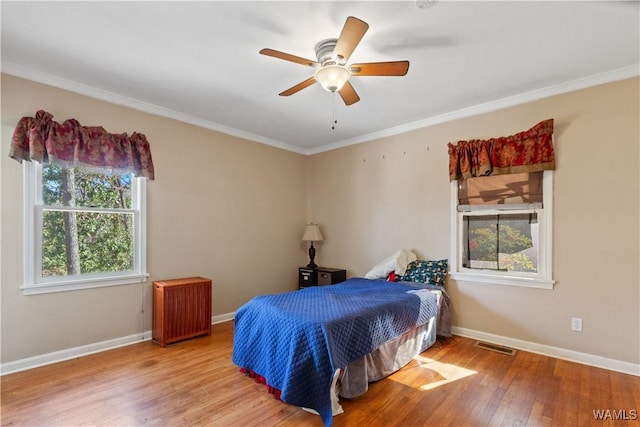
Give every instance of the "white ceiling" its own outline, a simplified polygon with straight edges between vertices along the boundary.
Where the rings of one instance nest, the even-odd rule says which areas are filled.
[[[429,8],[418,8],[416,1],[347,1],[120,2],[1,2],[1,43],[2,71],[99,98],[298,152],[311,153],[404,131],[449,118],[538,98],[548,94],[638,75],[640,47],[638,2],[520,2],[463,2],[441,1]],[[338,37],[345,21],[352,14],[371,25],[349,62],[411,61],[406,77],[355,77],[351,80],[362,101],[347,108],[336,94],[327,93],[317,84],[286,98],[277,94],[311,76],[314,69],[259,54],[259,50],[266,47],[315,60],[314,44],[323,39]],[[334,107],[339,124],[331,130]]]

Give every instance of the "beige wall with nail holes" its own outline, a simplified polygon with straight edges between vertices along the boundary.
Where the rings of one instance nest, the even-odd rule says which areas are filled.
[[[508,108],[308,156],[254,142],[2,74],[2,139],[0,185],[1,207],[1,363],[8,362],[149,331],[151,319],[151,284],[153,280],[199,275],[213,278],[213,316],[231,313],[256,294],[290,291],[297,287],[297,267],[307,263],[306,249],[300,238],[307,219],[320,224],[325,240],[318,245],[317,264],[347,269],[349,277],[364,275],[374,264],[401,248],[413,249],[423,260],[450,257],[450,223],[447,143],[463,139],[496,137],[520,132],[547,118],[555,119],[554,140],[557,164],[554,181],[553,258],[555,289],[549,290],[469,283],[448,279],[447,288],[453,304],[452,321],[458,327],[636,364],[640,363],[639,147],[640,143],[639,78],[634,78],[567,93]],[[148,183],[148,270],[151,275],[148,283],[32,296],[22,296],[22,167],[7,156],[11,134],[20,117],[32,115],[41,108],[52,113],[56,121],[76,117],[82,125],[101,125],[111,132],[143,132],[151,142],[157,179]],[[570,331],[570,317],[583,318],[583,333]]]
[[[528,129],[544,119],[555,118],[554,141],[557,168],[554,176],[553,260],[555,289],[549,290],[461,282],[448,279],[447,288],[453,302],[453,324],[459,327],[633,363],[640,363],[639,147],[640,143],[639,79],[635,78],[564,94],[501,110],[432,126],[311,156],[309,167],[309,208],[313,218],[322,225],[327,238],[318,250],[321,264],[347,268],[351,276],[364,275],[373,265],[401,248],[413,249],[422,260],[448,258],[450,254],[450,196],[447,143],[470,139],[504,136]],[[583,318],[583,333],[571,332],[571,317]]]

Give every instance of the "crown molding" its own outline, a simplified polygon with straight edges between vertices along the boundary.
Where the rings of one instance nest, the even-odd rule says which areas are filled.
[[[307,149],[234,128],[163,107],[42,72],[15,64],[3,61],[1,65],[4,73],[73,92],[82,95],[152,114],[176,120],[244,139],[304,155],[312,155],[365,142],[409,132],[414,130],[515,106],[553,96],[612,82],[640,76],[640,64],[635,64],[551,86],[453,111],[370,133],[314,148]]]
[[[640,72],[640,63],[629,66],[543,88],[469,107],[408,123],[394,127],[325,145],[314,149],[307,150],[304,154],[311,155],[373,140],[396,135],[446,122],[482,114],[539,100],[545,98],[595,86],[639,76]]]
[[[150,103],[63,78],[16,64],[2,61],[2,73],[44,84],[93,98],[147,113],[176,120],[243,139],[302,154],[306,154],[304,149],[279,141],[224,125]]]

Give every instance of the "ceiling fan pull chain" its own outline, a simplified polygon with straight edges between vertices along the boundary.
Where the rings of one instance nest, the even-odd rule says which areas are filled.
[[[337,120],[336,103],[336,97],[335,92],[332,97],[332,125],[331,129],[334,130],[337,124]]]

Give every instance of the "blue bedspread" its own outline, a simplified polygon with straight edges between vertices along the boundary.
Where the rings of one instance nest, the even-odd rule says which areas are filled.
[[[268,384],[280,390],[282,400],[294,405],[315,409],[321,416],[326,426],[331,426],[332,416],[330,393],[332,377],[336,369],[345,367],[350,362],[374,350],[386,341],[397,337],[413,327],[426,323],[432,317],[437,315],[437,301],[435,295],[427,290],[410,288],[400,284],[376,280],[353,278],[337,285],[307,288],[303,290],[280,294],[257,296],[238,309],[235,316],[233,362],[239,366],[263,376]]]

